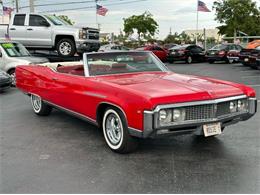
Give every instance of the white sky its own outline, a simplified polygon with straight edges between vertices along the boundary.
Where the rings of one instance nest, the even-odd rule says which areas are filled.
[[[197,0],[156,0],[136,1],[135,3],[116,5],[107,5],[120,2],[120,0],[100,0],[99,4],[104,6],[109,10],[106,16],[98,16],[98,21],[101,25],[101,32],[113,32],[117,34],[119,33],[120,29],[123,30],[123,18],[126,18],[134,14],[142,14],[143,12],[148,11],[152,14],[159,25],[159,33],[157,37],[164,39],[169,33],[171,27],[173,32],[179,32],[190,29],[196,29],[196,16]],[[67,15],[78,25],[90,26],[91,27],[96,27],[96,21],[95,8],[87,8],[82,10],[55,12],[55,14],[60,15],[62,14]],[[215,14],[212,8],[214,0],[202,0],[212,12],[209,13],[199,12],[199,29],[205,28],[209,29],[214,28],[219,25],[216,21],[214,21]],[[64,5],[44,7],[36,7],[36,12],[75,8],[81,7],[94,6],[95,4],[94,0],[85,4]],[[80,1],[78,0],[35,0],[35,4],[67,2]],[[20,6],[28,5],[28,0],[20,0]],[[10,5],[11,0],[2,0],[6,5]],[[260,7],[260,0],[255,0],[258,4]],[[133,0],[121,0],[121,2],[128,1],[135,1]],[[25,12],[29,9],[23,9],[21,11]]]

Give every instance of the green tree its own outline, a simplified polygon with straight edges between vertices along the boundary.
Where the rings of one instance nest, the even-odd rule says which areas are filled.
[[[228,36],[232,36],[238,32],[236,31],[241,31],[247,33],[248,35],[255,36],[260,34],[260,10],[257,6],[256,2],[255,2],[251,0],[219,0],[214,2],[214,6],[213,7],[216,11],[216,16],[215,20],[221,23],[222,25],[217,28],[220,30],[220,34],[224,34]]]
[[[148,39],[155,35],[158,29],[158,25],[156,21],[153,18],[152,14],[148,13],[150,12],[146,12],[140,15],[134,15],[130,17],[125,19],[124,17],[123,21],[124,19],[124,31],[126,34],[128,36],[134,33],[135,29],[137,32],[139,41],[141,40],[141,36],[143,38],[148,38]]]
[[[75,22],[71,20],[68,16],[64,15],[59,15],[58,17],[65,21],[66,22],[71,25],[75,24]]]
[[[169,34],[164,40],[165,43],[179,43],[179,36],[177,32],[173,33],[175,34]]]

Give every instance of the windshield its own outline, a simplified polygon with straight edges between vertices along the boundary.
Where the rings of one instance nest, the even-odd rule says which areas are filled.
[[[168,71],[168,69],[164,66],[162,62],[157,59],[152,53],[148,52],[109,52],[107,53],[99,53],[87,54],[87,62],[90,76],[99,75],[104,75],[124,73],[145,72],[157,71],[161,72],[164,71]]]
[[[227,47],[227,45],[226,45],[221,44],[217,45],[210,49],[213,50],[225,50]]]
[[[30,53],[28,51],[22,44],[18,43],[1,43],[2,48],[4,49],[8,56],[13,57],[23,57],[30,56]]]
[[[59,17],[54,15],[45,15],[45,17],[47,17],[50,21],[51,23],[58,26],[65,25],[70,25],[70,24],[63,20]]]

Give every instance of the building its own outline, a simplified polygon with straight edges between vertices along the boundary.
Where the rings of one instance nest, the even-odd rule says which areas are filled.
[[[222,40],[223,36],[221,35],[219,35],[219,30],[217,29],[206,29],[206,37],[209,38],[214,38],[217,42],[218,40],[218,42]],[[202,29],[197,30],[199,31],[193,30],[185,30],[184,32],[192,38],[195,39],[195,35],[198,33],[199,35],[203,35],[204,34],[204,30]]]

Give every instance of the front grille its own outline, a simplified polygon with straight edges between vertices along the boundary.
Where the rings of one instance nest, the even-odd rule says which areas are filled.
[[[214,118],[214,105],[212,104],[207,104],[209,105],[204,105],[190,106],[185,108],[186,111],[185,120],[198,120],[209,119]]]
[[[217,110],[216,115],[218,117],[223,116],[229,114],[230,114],[230,110],[229,108],[230,102],[221,102],[223,103],[219,103],[217,106]]]
[[[222,117],[231,114],[230,109],[230,102],[232,101],[225,101],[227,102],[222,102],[215,104],[207,104],[201,105],[189,106],[185,107],[185,121],[202,120],[212,119]],[[243,100],[247,100],[245,99],[240,99]]]
[[[99,31],[93,30],[89,30],[87,31],[88,39],[95,40],[99,40]]]

